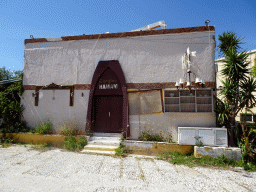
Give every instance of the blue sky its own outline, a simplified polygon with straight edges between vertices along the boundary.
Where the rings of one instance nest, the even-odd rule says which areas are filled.
[[[47,38],[88,34],[96,34],[108,32],[113,33],[130,31],[158,21],[163,20],[167,23],[167,29],[176,28],[202,26],[207,19],[210,20],[209,25],[215,26],[217,45],[218,43],[218,35],[225,31],[230,30],[236,32],[238,36],[245,37],[244,42],[243,49],[248,50],[256,49],[256,0],[173,0],[112,0],[63,0],[59,1],[53,0],[0,0],[0,67],[4,66],[13,70],[23,70],[24,39],[29,39],[31,34],[36,38]]]

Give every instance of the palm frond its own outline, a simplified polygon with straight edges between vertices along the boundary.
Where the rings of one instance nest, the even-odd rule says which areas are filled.
[[[241,92],[243,100],[242,103],[247,109],[251,108],[255,106],[256,98],[254,94],[252,93],[256,92],[256,80],[254,78],[250,77],[246,80],[248,81],[242,81],[241,84],[240,89],[241,87]]]
[[[225,32],[222,32],[224,33],[220,34],[218,38],[221,43],[220,43],[218,47],[219,47],[220,51],[225,55],[225,53],[226,53],[228,49],[233,48],[237,50],[238,50],[242,47],[239,46],[244,43],[240,42],[244,39],[240,37],[237,37],[235,33],[236,32],[229,31]]]

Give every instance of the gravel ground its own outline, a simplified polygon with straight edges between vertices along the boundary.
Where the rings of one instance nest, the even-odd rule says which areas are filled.
[[[256,172],[247,173],[242,170],[226,170],[197,167],[191,168],[181,165],[173,165],[165,161],[148,158],[144,156],[129,156],[124,158],[96,155],[85,154],[63,151],[60,149],[53,149],[45,152],[41,152],[36,150],[31,150],[31,146],[14,145],[8,148],[0,148],[0,191],[13,191],[18,192],[37,191],[56,191],[60,192],[71,191],[90,191],[94,192],[99,191],[123,191],[127,192],[134,191],[138,192],[145,191],[159,192],[186,191],[256,191]]]

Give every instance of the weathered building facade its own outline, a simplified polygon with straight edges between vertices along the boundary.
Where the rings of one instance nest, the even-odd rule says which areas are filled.
[[[26,39],[24,54],[24,75],[23,79],[24,91],[22,102],[25,108],[23,115],[29,126],[34,127],[42,120],[49,118],[55,130],[64,121],[75,119],[79,129],[84,132],[88,129],[97,132],[121,132],[133,139],[137,139],[143,130],[147,129],[153,132],[163,131],[171,133],[175,142],[177,138],[177,131],[179,126],[210,127],[216,126],[215,114],[213,108],[213,96],[215,88],[215,67],[214,63],[215,41],[215,32],[213,26],[196,27],[119,33],[73,36],[56,38]],[[182,58],[188,49],[197,53],[189,55],[189,69],[191,73],[183,66],[184,62]],[[175,85],[179,80],[190,81],[191,86],[185,82],[184,86],[179,84],[179,91]],[[196,78],[201,79],[201,83],[196,83]]]

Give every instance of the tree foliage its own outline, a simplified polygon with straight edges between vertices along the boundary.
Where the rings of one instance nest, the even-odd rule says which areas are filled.
[[[226,54],[230,48],[232,48],[236,50],[242,49],[240,45],[244,43],[240,42],[244,39],[240,37],[237,37],[236,33],[231,31],[226,31],[228,32],[223,32],[220,36],[219,34],[219,38],[218,38],[221,43],[218,45],[220,46],[218,46],[223,56],[225,56],[225,52]]]
[[[256,54],[255,52],[254,65],[253,66],[250,74],[254,77],[256,78]]]
[[[220,99],[216,97],[215,100],[216,98],[216,105],[215,110],[217,117],[217,126],[222,127],[222,126],[229,127],[230,125],[230,119],[229,115],[231,111],[229,105],[225,102],[224,102]]]
[[[23,93],[23,90],[22,81],[18,81],[10,84],[6,84],[0,85],[0,113],[4,118],[4,124],[2,124],[0,128],[1,130],[4,134],[8,132],[16,132],[25,131],[27,128],[25,124],[26,123],[22,121],[22,112],[24,108],[20,103],[20,97]],[[22,79],[23,74],[20,74],[20,78]]]
[[[22,73],[22,71],[21,70],[13,71],[9,70],[11,69],[6,69],[6,67],[2,67],[1,69],[0,67],[0,81],[5,80],[16,79],[20,78],[19,77]]]
[[[217,106],[215,111],[218,113],[217,116],[219,124],[224,124],[228,127],[230,145],[233,146],[235,145],[234,140],[234,132],[237,127],[236,123],[235,118],[239,112],[243,109],[249,110],[255,106],[255,101],[256,99],[253,93],[256,89],[256,83],[254,78],[250,77],[250,72],[249,65],[250,63],[247,58],[248,58],[249,54],[244,51],[240,52],[239,53],[242,38],[236,36],[234,32],[227,31],[229,32],[223,32],[219,37],[220,43],[218,47],[223,55],[224,55],[224,59],[222,61],[223,65],[223,69],[220,74],[225,78],[222,82],[224,88],[220,92],[221,97],[222,101],[217,100]]]

